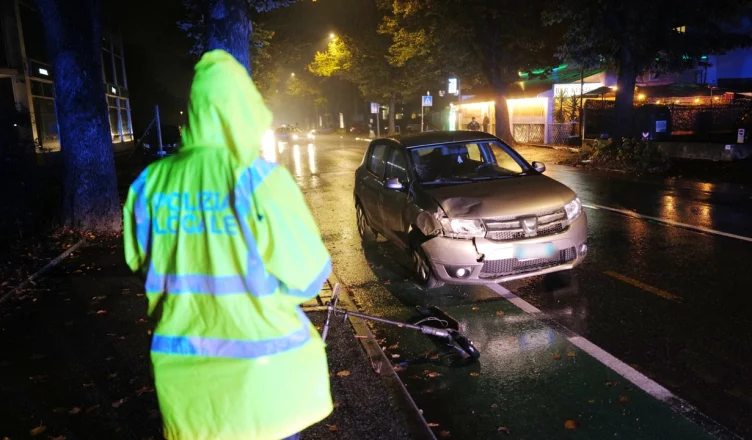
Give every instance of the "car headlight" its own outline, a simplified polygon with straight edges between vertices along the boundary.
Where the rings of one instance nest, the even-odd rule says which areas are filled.
[[[579,198],[576,198],[567,204],[566,204],[564,208],[566,212],[567,218],[570,222],[574,220],[580,216],[582,212],[582,206],[581,202]]]
[[[446,235],[455,238],[462,238],[481,237],[485,236],[485,228],[483,223],[479,220],[453,219],[447,218],[442,218],[440,221]]]
[[[293,134],[292,137],[293,140],[298,140],[299,138],[300,137],[296,134]]]

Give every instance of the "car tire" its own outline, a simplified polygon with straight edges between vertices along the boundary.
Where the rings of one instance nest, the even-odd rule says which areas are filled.
[[[356,204],[356,218],[358,231],[362,241],[365,244],[369,244],[374,243],[377,239],[378,235],[369,224],[365,212],[360,203]]]
[[[422,249],[421,249],[419,244],[415,243],[412,247],[412,256],[415,267],[415,277],[418,285],[426,289],[435,289],[443,286],[444,282],[440,280],[436,277],[427,257]]]

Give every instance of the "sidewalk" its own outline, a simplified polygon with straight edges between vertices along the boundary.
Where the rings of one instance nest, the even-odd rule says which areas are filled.
[[[151,328],[146,318],[146,301],[139,278],[133,276],[123,262],[120,239],[96,240],[72,255],[30,289],[19,292],[0,307],[0,439],[41,438],[68,439],[162,439],[158,406],[150,373],[149,350]],[[348,324],[338,320],[331,327],[327,350],[330,366],[332,393],[336,408],[327,419],[305,431],[303,439],[357,438],[362,439],[406,439],[411,437],[391,394],[384,388]],[[326,312],[318,311],[308,313],[315,325],[322,327]],[[349,371],[349,375],[336,375],[345,370]]]

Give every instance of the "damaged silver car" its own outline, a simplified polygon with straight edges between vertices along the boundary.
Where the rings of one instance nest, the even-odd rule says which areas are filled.
[[[359,233],[364,243],[376,241],[378,233],[411,253],[419,283],[429,289],[445,284],[476,284],[495,283],[572,269],[582,262],[587,253],[587,220],[580,201],[570,188],[544,175],[545,166],[538,162],[529,163],[510,147],[496,137],[480,132],[459,131],[427,133],[372,141],[355,176],[354,199]]]

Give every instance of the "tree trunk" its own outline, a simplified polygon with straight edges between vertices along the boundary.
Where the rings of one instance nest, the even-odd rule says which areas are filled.
[[[227,51],[251,73],[250,64],[250,43],[252,32],[252,27],[249,15],[247,0],[204,0],[205,44],[206,51],[221,49]]]
[[[54,76],[56,112],[59,129],[63,161],[63,183],[62,218],[66,225],[83,230],[101,232],[118,232],[123,224],[118,192],[111,133],[102,72],[102,30],[99,0],[36,0],[46,34],[47,48]]]
[[[499,83],[492,85],[493,95],[495,99],[495,118],[496,136],[512,146],[516,143],[515,142],[510,126],[510,119],[506,97],[507,91],[507,85],[500,82]]]
[[[634,93],[637,72],[638,70],[632,58],[631,53],[627,48],[622,47],[619,61],[617,81],[617,85],[611,135],[617,143],[621,143],[622,138],[626,137],[629,138],[633,136]]]
[[[392,95],[389,100],[389,110],[388,131],[388,135],[392,135],[396,134],[395,113],[396,105],[396,98]]]

